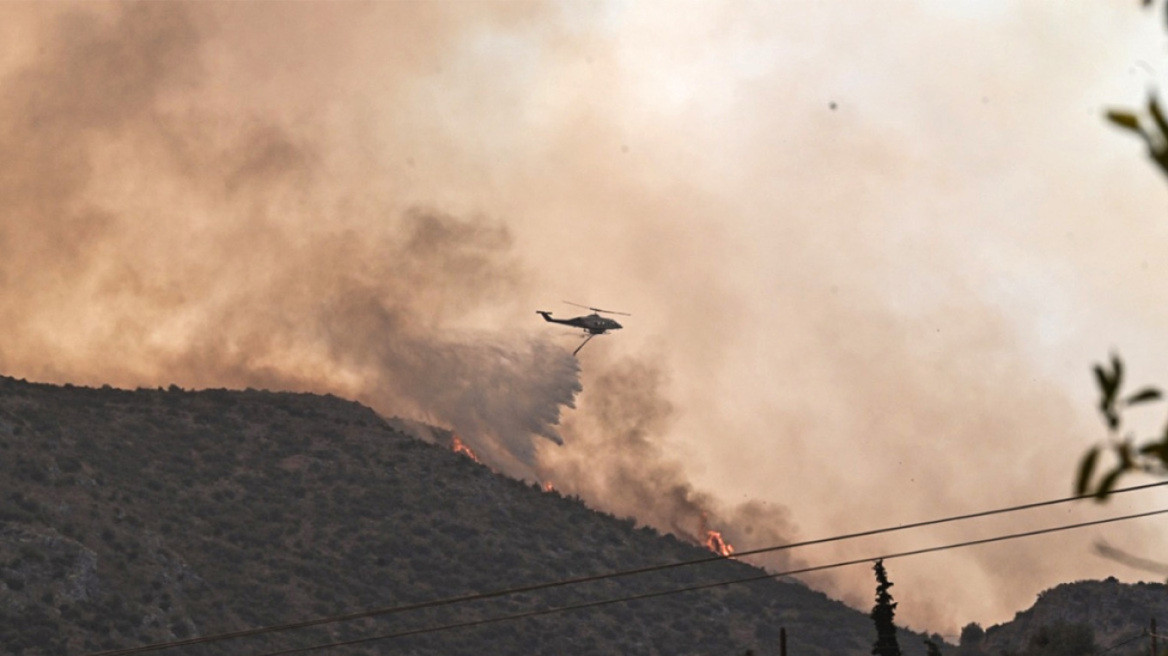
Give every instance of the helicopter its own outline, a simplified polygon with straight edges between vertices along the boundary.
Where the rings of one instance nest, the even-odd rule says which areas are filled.
[[[606,334],[608,331],[621,329],[623,325],[612,319],[601,316],[601,313],[628,316],[632,316],[628,313],[606,310],[566,301],[563,302],[567,304],[591,310],[594,314],[566,319],[557,319],[552,317],[552,312],[546,311],[535,311],[548,322],[558,323],[583,329],[587,335],[583,341],[573,352],[573,357],[595,336]]]

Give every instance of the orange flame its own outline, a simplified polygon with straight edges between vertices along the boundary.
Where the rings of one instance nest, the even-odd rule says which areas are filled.
[[[472,450],[462,442],[462,440],[456,435],[452,435],[451,448],[455,453],[459,453],[468,457],[477,463],[482,464],[480,460]]]
[[[731,556],[734,552],[734,547],[725,540],[720,532],[715,530],[707,530],[707,535],[705,545],[708,549],[719,555],[727,557]]]
[[[551,492],[555,490],[553,483],[549,481],[545,481],[542,486],[544,492]]]
[[[728,557],[732,555],[735,550],[733,546],[727,542],[720,531],[707,528],[707,516],[703,513],[701,517],[700,533],[705,534],[704,546],[711,551],[723,557]]]

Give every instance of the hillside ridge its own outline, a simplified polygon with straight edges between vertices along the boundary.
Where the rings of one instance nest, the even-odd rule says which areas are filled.
[[[1146,635],[1151,619],[1156,618],[1160,626],[1168,627],[1168,585],[1147,582],[1125,583],[1111,577],[1104,580],[1084,580],[1059,584],[1040,593],[1031,607],[1017,612],[1011,621],[988,627],[976,644],[962,644],[962,652],[972,654],[1026,654],[1031,652],[1050,653],[1035,648],[1057,636],[1069,643],[1074,641],[1076,630],[1079,640],[1093,639],[1097,649],[1120,656],[1148,653],[1148,642],[1140,637]]]
[[[242,629],[705,557],[708,552],[674,537],[590,509],[581,502],[492,472],[467,458],[401,433],[366,406],[327,395],[243,390],[120,389],[48,385],[0,378],[0,625],[0,649],[13,654],[78,654]],[[787,628],[793,654],[867,654],[872,631],[868,617],[798,583],[764,581],[359,646],[343,653],[478,654],[488,644],[492,653],[655,654],[777,654],[779,627]],[[208,654],[250,653],[341,640],[756,575],[761,571],[729,559],[716,563],[368,620],[201,647]],[[907,654],[921,653],[918,636],[903,633]]]

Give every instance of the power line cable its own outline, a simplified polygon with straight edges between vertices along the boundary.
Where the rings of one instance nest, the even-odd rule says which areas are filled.
[[[1138,634],[1125,640],[1118,642],[1098,651],[1094,652],[1094,656],[1098,656],[1146,637],[1150,634],[1145,630]]]
[[[642,600],[725,586],[822,571],[871,562],[878,560],[890,560],[1047,534],[1164,514],[1168,514],[1168,508],[1158,510],[991,537],[864,558],[842,561],[825,565],[811,566],[775,573],[768,573],[742,578],[653,592],[543,609],[514,614],[415,629],[394,633],[259,654],[258,656],[286,656],[308,652],[465,628],[506,621],[524,619],[557,613]]]
[[[454,604],[464,603],[587,583],[727,560],[726,556],[713,554],[705,557],[600,574],[576,577],[473,594],[462,595],[403,605],[376,608],[288,623],[268,626],[94,653],[89,656],[125,656],[185,646],[287,631]],[[1078,495],[923,521],[743,551],[734,554],[734,558],[770,553],[949,523],[1057,505],[1095,497],[1092,493]],[[1168,480],[1112,490],[1112,495],[1145,490],[1168,485]]]

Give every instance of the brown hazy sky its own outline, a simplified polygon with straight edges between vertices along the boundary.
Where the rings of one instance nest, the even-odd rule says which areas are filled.
[[[40,380],[115,385],[256,386],[328,391],[365,400],[379,410],[454,427],[511,472],[547,478],[607,509],[685,533],[697,512],[710,512],[740,547],[827,535],[1065,495],[1079,452],[1101,436],[1088,366],[1117,347],[1139,380],[1166,383],[1168,190],[1137,142],[1102,123],[1104,107],[1137,105],[1168,72],[1161,21],[1131,1],[1065,4],[970,0],[961,2],[596,2],[0,4],[0,372]],[[1005,621],[1055,582],[1089,577],[1141,575],[1090,554],[1098,537],[1149,556],[1160,552],[1168,533],[1150,522],[889,563],[901,618],[916,628],[952,634],[964,623]],[[792,556],[800,563],[869,555],[1157,505],[1161,495],[877,540]],[[595,340],[572,361],[576,335],[538,320],[536,308],[571,314],[562,298],[632,312],[623,332]],[[871,572],[861,567],[811,580],[857,606],[871,603]]]

